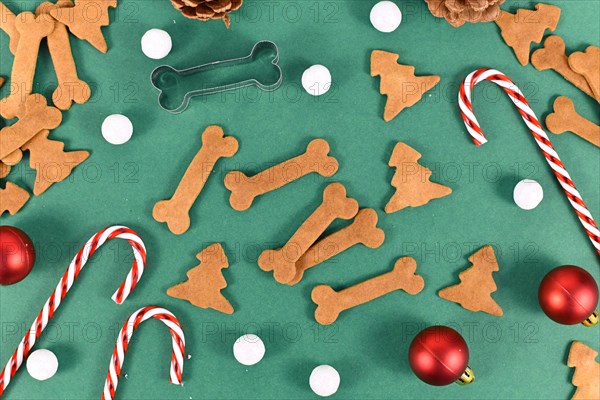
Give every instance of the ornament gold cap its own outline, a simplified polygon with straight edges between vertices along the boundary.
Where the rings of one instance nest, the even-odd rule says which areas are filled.
[[[595,310],[586,320],[581,323],[587,327],[591,327],[597,325],[599,321],[599,314],[598,310]]]
[[[475,376],[473,372],[469,366],[468,365],[466,369],[461,376],[456,382],[457,383],[461,385],[467,385],[471,383],[475,380]]]

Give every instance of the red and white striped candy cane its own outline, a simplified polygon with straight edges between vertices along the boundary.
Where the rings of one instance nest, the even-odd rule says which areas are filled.
[[[112,355],[102,397],[101,400],[112,400],[114,397],[125,356],[130,341],[134,331],[141,323],[151,318],[159,319],[169,328],[172,339],[172,352],[170,370],[170,382],[178,385],[182,383],[183,365],[184,362],[183,357],[185,353],[185,339],[183,330],[177,318],[169,311],[163,308],[152,306],[148,306],[138,310],[130,316],[123,326],[117,339]]]
[[[146,250],[142,239],[132,230],[123,226],[112,226],[97,233],[82,247],[74,258],[52,294],[49,298],[12,356],[0,374],[0,398],[11,380],[26,358],[30,351],[70,289],[84,266],[97,249],[108,240],[119,238],[127,240],[133,249],[134,259],[131,269],[126,278],[112,297],[117,304],[121,304],[133,290],[143,274],[146,261]]]
[[[477,146],[485,144],[487,140],[473,112],[471,101],[472,90],[477,83],[484,81],[491,81],[503,88],[515,105],[536,141],[573,208],[596,250],[600,255],[600,232],[592,216],[565,167],[552,145],[547,135],[544,131],[538,119],[520,90],[508,77],[501,72],[493,69],[484,68],[473,72],[466,77],[460,88],[458,102],[465,125],[473,140]]]

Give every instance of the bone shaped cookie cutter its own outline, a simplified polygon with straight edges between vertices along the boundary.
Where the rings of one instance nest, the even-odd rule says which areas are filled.
[[[311,294],[312,301],[318,306],[315,312],[315,318],[317,322],[323,325],[328,325],[334,323],[341,312],[363,304],[397,290],[401,289],[412,295],[416,295],[424,289],[424,281],[422,277],[415,273],[417,266],[416,261],[410,257],[404,257],[397,260],[392,271],[383,274],[362,282],[358,284],[337,292],[328,285],[320,285],[315,287]]]
[[[256,86],[263,91],[274,91],[281,85],[283,77],[282,71],[279,65],[279,50],[275,43],[266,40],[255,43],[249,55],[233,59],[216,61],[182,70],[178,70],[168,65],[162,65],[153,70],[151,74],[151,83],[159,91],[158,102],[161,108],[171,113],[178,114],[186,110],[192,97],[214,94],[238,89],[249,86]],[[220,74],[223,69],[230,69],[228,77],[223,78]],[[221,82],[213,83],[212,79]]]

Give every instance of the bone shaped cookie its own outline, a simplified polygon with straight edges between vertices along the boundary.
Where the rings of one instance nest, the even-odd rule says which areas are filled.
[[[0,190],[0,216],[7,211],[12,215],[14,215],[23,207],[30,197],[28,192],[17,185],[7,181],[5,188]]]
[[[296,263],[296,276],[287,284],[294,285],[300,282],[305,271],[339,254],[353,246],[358,244],[362,244],[370,248],[377,248],[383,244],[385,238],[385,234],[383,230],[377,227],[378,216],[375,210],[368,208],[359,211],[354,220],[351,224],[320,240],[309,249]]]
[[[74,7],[62,7],[51,9],[49,12],[53,18],[67,26],[73,35],[82,40],[86,40],[95,48],[103,53],[107,53],[108,47],[100,27],[109,25],[109,16],[108,7],[116,8],[117,0],[76,0]],[[88,14],[93,13],[93,18]]]
[[[23,105],[28,97],[31,93],[36,66],[40,43],[42,39],[50,34],[54,28],[54,21],[50,19],[42,17],[37,17],[33,14],[29,12],[23,12],[18,15],[15,21],[15,27],[19,34],[19,38],[11,75],[11,85],[14,89],[8,97],[2,100],[1,114],[5,118],[9,119],[17,117],[20,113]]]
[[[544,47],[537,50],[531,55],[531,63],[539,71],[550,69],[554,70],[575,86],[587,94],[593,97],[593,93],[585,77],[576,72],[570,67],[566,53],[566,47],[562,38],[558,36],[554,35],[546,38],[544,42]]]
[[[19,38],[19,32],[16,30],[15,25],[16,16],[13,12],[0,1],[0,28],[10,37],[9,48],[13,56],[17,51],[17,46]]]
[[[415,273],[417,265],[415,260],[410,257],[403,257],[396,262],[393,270],[350,287],[338,292],[334,291],[330,286],[324,285],[316,286],[313,290],[311,296],[312,300],[317,306],[315,313],[315,318],[317,322],[323,325],[328,325],[334,323],[341,312],[363,304],[397,290],[401,289],[412,295],[416,294],[423,290],[424,286],[424,282],[423,278]]]
[[[40,94],[28,95],[25,105],[26,112],[17,122],[10,126],[3,128],[0,132],[0,160],[4,160],[6,156],[20,149],[20,147],[30,140],[39,132],[45,129],[53,129],[60,125],[62,118],[61,111],[51,106],[47,106],[46,99]]]
[[[91,93],[89,85],[78,77],[75,63],[73,57],[67,29],[65,25],[60,22],[56,22],[54,30],[47,38],[48,46],[57,77],[58,81],[58,85],[53,93],[52,98],[54,105],[61,110],[68,110],[73,102],[78,104],[82,104],[89,100]],[[60,0],[56,4],[49,2],[42,3],[36,10],[36,15],[46,15],[50,18],[50,11],[54,9],[72,7],[73,3],[69,0]]]
[[[192,161],[177,188],[175,193],[171,199],[160,201],[153,207],[153,218],[158,222],[165,222],[172,233],[177,234],[183,234],[189,229],[190,223],[189,211],[202,190],[217,161],[221,158],[234,156],[238,149],[238,142],[233,136],[225,136],[222,128],[218,126],[210,126],[202,133],[202,146]]]
[[[305,153],[301,155],[281,163],[250,177],[239,171],[233,171],[227,174],[224,182],[226,187],[231,191],[230,204],[235,210],[242,211],[250,208],[255,198],[279,188],[312,172],[328,177],[336,173],[338,169],[338,162],[334,157],[328,156],[329,150],[329,144],[323,139],[316,139],[310,142]]]
[[[600,126],[597,125],[578,114],[574,107],[573,103],[567,96],[559,96],[554,103],[554,112],[547,116],[545,122],[547,127],[552,133],[559,134],[569,131],[574,133],[598,147],[600,147]]]
[[[275,43],[268,41],[260,41],[254,45],[249,55],[240,58],[216,61],[182,70],[178,70],[168,65],[159,66],[151,74],[152,85],[159,91],[158,104],[165,110],[172,113],[180,113],[186,110],[192,98],[196,96],[208,95],[242,88],[249,86],[255,86],[262,90],[273,91],[281,85],[282,79],[282,71],[278,64],[279,60],[279,52]]]
[[[0,178],[4,178],[9,175],[11,168],[11,166],[7,165],[0,161]]]
[[[568,61],[571,68],[576,72],[584,76],[592,91],[597,101],[600,101],[600,48],[596,46],[590,46],[583,52],[575,52],[570,55]]]
[[[287,283],[294,278],[296,271],[295,263],[309,248],[335,219],[351,219],[358,213],[358,205],[357,201],[346,196],[346,188],[340,183],[332,183],[325,188],[322,203],[308,218],[282,248],[275,250],[264,250],[259,257],[258,264],[263,271],[274,271],[274,278],[281,283]]]
[[[89,157],[89,152],[85,151],[74,151],[68,152],[64,151],[64,145],[62,142],[48,139],[49,131],[43,130],[37,134],[21,148],[30,152],[30,166],[37,171],[33,191],[34,195],[38,196],[45,192],[52,184],[62,181],[68,177],[73,169]]]
[[[17,149],[0,160],[3,163],[8,166],[14,166],[18,164],[22,159],[23,155],[21,149]],[[1,130],[0,132],[0,137],[3,135]]]

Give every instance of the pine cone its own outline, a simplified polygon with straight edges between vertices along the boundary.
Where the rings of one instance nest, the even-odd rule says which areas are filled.
[[[462,25],[466,22],[476,23],[477,22],[487,22],[495,20],[500,16],[500,6],[505,0],[425,0],[431,13],[436,17],[445,18],[453,27],[458,27]]]
[[[171,2],[176,9],[180,10],[185,17],[193,19],[198,19],[204,21],[222,19],[228,29],[230,26],[230,17],[229,13],[237,10],[241,7],[243,0],[171,0]]]

